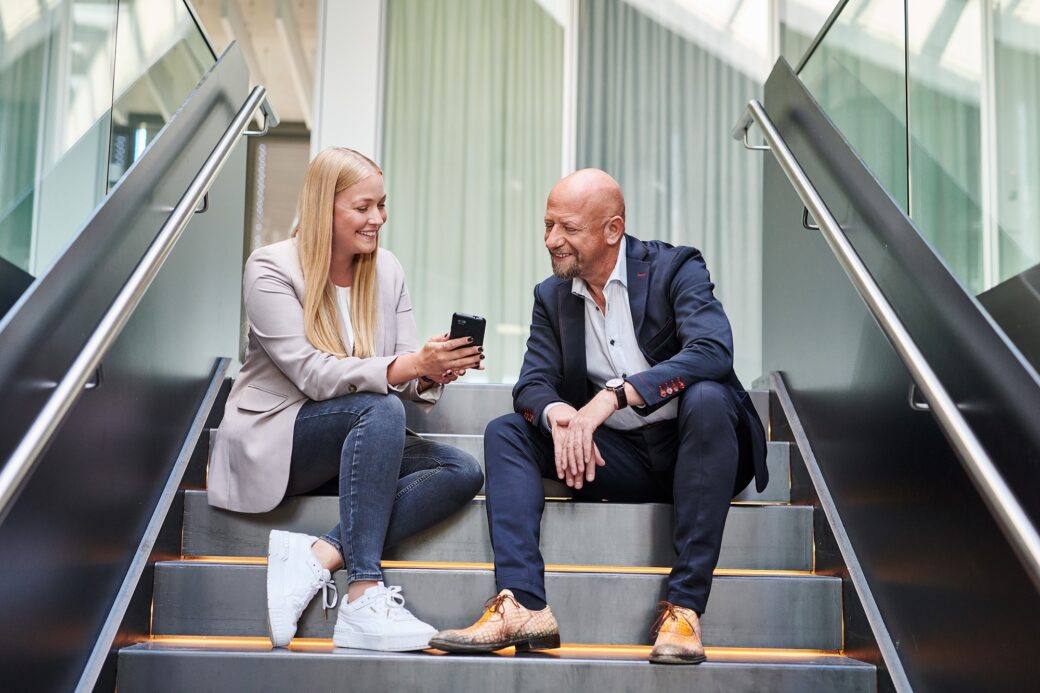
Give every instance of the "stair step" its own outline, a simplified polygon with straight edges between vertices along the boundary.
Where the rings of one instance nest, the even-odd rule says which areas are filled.
[[[548,501],[542,521],[542,552],[547,563],[628,566],[670,566],[676,557],[671,542],[672,506],[659,504],[633,504]],[[269,530],[282,529],[321,536],[338,522],[338,499],[330,496],[300,496],[286,499],[276,510],[261,514],[234,513],[209,506],[204,491],[186,492],[182,551],[185,556],[266,556]],[[730,507],[719,564],[722,568],[795,570],[812,570],[812,508],[807,506],[759,505]],[[386,559],[412,561],[491,562],[493,558],[487,526],[485,501],[479,497],[446,521],[386,551]]]
[[[756,491],[753,482],[733,500],[741,502],[788,502],[790,498],[790,442],[768,442],[767,447],[767,465],[770,476],[769,485],[760,493]],[[437,442],[455,446],[472,454],[484,469],[484,455],[483,434],[468,434],[422,433],[423,437]],[[571,498],[571,491],[564,483],[550,479],[543,479],[546,497],[559,498]]]
[[[483,432],[487,421],[511,410],[510,385],[483,385],[478,386],[454,386],[448,389],[438,405],[428,412],[424,412],[412,403],[406,403],[408,427],[426,438],[455,446],[472,454],[484,468]],[[790,502],[790,442],[768,442],[767,465],[770,476],[770,483],[761,493],[755,490],[753,482],[733,500],[743,502]],[[506,409],[495,414],[479,425],[474,424],[467,413],[447,408],[448,393],[456,389],[461,392],[454,401],[470,396],[477,402],[486,402],[488,407],[500,407],[504,396]],[[568,498],[573,495],[571,491],[564,483],[551,479],[542,479],[546,498]],[[768,391],[751,391],[752,398],[761,415],[765,417],[768,405]],[[207,429],[208,441],[211,446],[213,429]],[[470,405],[458,404],[456,408],[466,408]]]
[[[841,579],[807,574],[721,574],[715,578],[709,608],[703,619],[704,642],[708,646],[789,648],[835,650],[842,648]],[[267,635],[265,566],[184,560],[159,563],[155,568],[152,635],[229,636],[262,637]],[[649,644],[655,604],[665,596],[666,576],[650,574],[589,573],[548,573],[546,577],[547,594],[561,627],[564,641],[620,645]],[[383,570],[387,583],[402,586],[410,608],[418,617],[440,628],[466,627],[482,612],[484,601],[495,593],[494,575],[491,570],[400,568]],[[297,636],[305,638],[330,638],[336,614],[324,619],[317,599],[302,616]],[[345,575],[341,570],[336,577],[341,593],[346,591]]]
[[[412,403],[406,403],[407,426],[416,432],[427,433],[483,434],[487,424],[492,420],[502,415],[513,411],[512,385],[487,384],[479,385],[454,384],[446,389],[436,406],[426,409]],[[765,426],[768,416],[768,390],[754,390],[749,393]]]
[[[407,426],[412,430],[421,433],[445,433],[482,435],[488,423],[499,416],[513,411],[511,385],[486,384],[482,385],[456,384],[446,387],[436,406],[425,408],[415,403],[405,402]]]
[[[290,649],[271,649],[267,641],[227,641],[219,638],[208,641],[156,639],[120,650],[117,681],[119,693],[179,691],[278,691],[299,690],[422,691],[426,693],[469,691],[517,692],[522,691],[679,691],[702,690],[746,692],[800,693],[804,691],[838,691],[860,693],[876,691],[876,669],[871,665],[833,653],[765,650],[707,650],[708,662],[695,666],[654,666],[645,661],[647,648],[625,648],[619,652],[606,648],[566,647],[546,653],[514,655],[511,650],[492,656],[451,655],[428,653],[384,653],[334,648],[329,640],[296,644]]]

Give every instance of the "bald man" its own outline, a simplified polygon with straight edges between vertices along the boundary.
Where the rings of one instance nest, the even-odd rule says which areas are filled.
[[[487,508],[498,592],[479,621],[467,629],[440,632],[430,646],[453,652],[489,652],[514,645],[518,651],[559,647],[559,627],[546,601],[539,533],[544,501],[542,477],[561,479],[573,489],[576,500],[673,503],[675,561],[668,580],[666,601],[658,604],[657,634],[650,662],[694,665],[704,660],[699,618],[705,611],[730,500],[756,476],[759,491],[767,484],[764,431],[750,399],[732,369],[732,332],[699,250],[626,236],[624,197],[616,181],[603,171],[588,168],[567,176],[551,189],[545,214],[545,240],[554,274],[536,287],[532,323],[521,375],[513,391],[515,413],[493,420],[484,432]],[[609,618],[615,604],[605,603],[597,618]],[[575,633],[574,642],[590,641]]]

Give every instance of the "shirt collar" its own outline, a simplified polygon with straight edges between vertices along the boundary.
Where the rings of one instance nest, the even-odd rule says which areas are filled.
[[[627,240],[623,235],[620,244],[618,257],[613,270],[606,283],[605,288],[615,281],[619,282],[623,287],[627,288]],[[589,297],[587,283],[582,279],[576,276],[572,281],[572,294],[583,297]]]

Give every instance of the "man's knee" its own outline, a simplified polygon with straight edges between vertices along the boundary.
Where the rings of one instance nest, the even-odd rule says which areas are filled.
[[[484,442],[484,458],[485,472],[489,479],[495,474],[496,468],[515,463],[520,460],[538,467],[537,453],[532,447],[531,442],[532,428],[519,413],[512,413],[497,418],[490,422],[485,429]]]
[[[708,420],[721,422],[725,420],[735,421],[732,415],[735,410],[729,387],[716,381],[704,380],[695,383],[684,391],[680,397],[679,416],[680,422],[693,420],[698,421]]]
[[[493,420],[487,425],[484,435],[485,442],[510,440],[526,434],[525,428],[529,425],[519,413],[511,413],[499,417]]]

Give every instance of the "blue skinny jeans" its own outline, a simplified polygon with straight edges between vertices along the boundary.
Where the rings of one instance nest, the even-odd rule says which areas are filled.
[[[311,492],[338,477],[339,524],[321,538],[340,550],[349,581],[382,580],[380,564],[383,550],[447,518],[474,497],[483,484],[483,473],[475,457],[452,446],[436,443],[406,432],[404,405],[396,395],[359,392],[328,400],[305,402],[296,419],[287,496]]]

